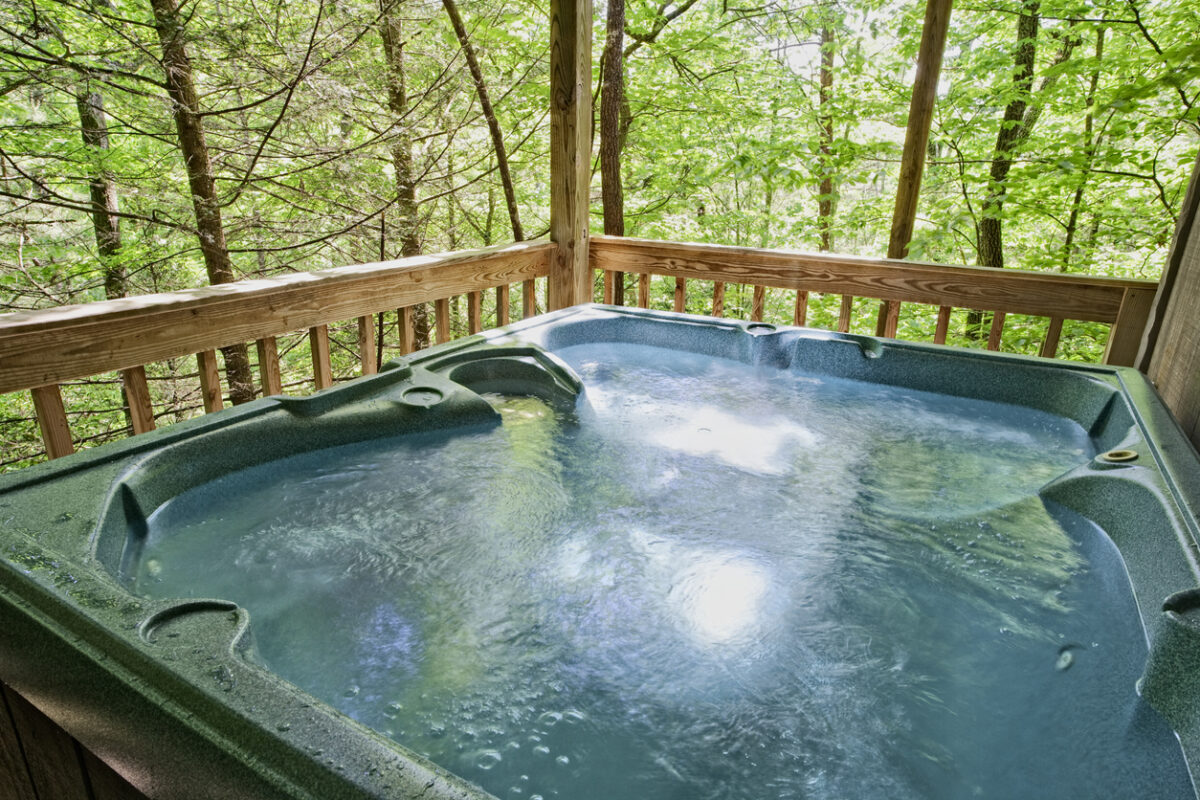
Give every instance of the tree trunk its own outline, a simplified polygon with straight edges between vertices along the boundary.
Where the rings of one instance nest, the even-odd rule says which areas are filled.
[[[155,25],[163,51],[163,67],[182,154],[185,160],[196,220],[199,242],[210,284],[232,283],[236,278],[226,243],[220,209],[215,190],[215,180],[206,142],[190,60],[183,39],[183,23],[174,0],[150,0],[155,19]],[[224,357],[231,403],[238,404],[254,399],[254,387],[246,344],[238,344],[220,348]]]
[[[523,241],[525,237],[521,225],[514,187],[510,173],[506,148],[474,50],[454,0],[443,0],[443,5],[448,14],[466,60],[475,85],[477,95],[490,132],[497,158],[497,163],[501,178],[515,241]]]
[[[391,154],[396,183],[397,207],[400,229],[401,257],[410,257],[420,254],[421,248],[415,181],[413,175],[412,143],[405,127],[408,102],[404,69],[402,21],[393,14],[394,4],[386,0],[380,0],[380,12],[379,27],[385,59],[389,110],[393,116],[394,124],[400,128],[391,148]],[[428,344],[431,328],[427,305],[421,304],[413,307],[413,325],[417,350]]]
[[[827,21],[821,28],[821,50],[819,106],[820,143],[819,147],[821,180],[819,188],[818,213],[818,226],[820,233],[820,251],[831,251],[833,246],[832,234],[833,198],[833,119],[830,107],[832,98],[835,35]]]
[[[116,188],[109,174],[99,162],[102,154],[110,148],[102,94],[93,91],[85,79],[78,88],[76,97],[83,143],[93,156],[89,171],[89,192],[94,231],[104,276],[105,298],[110,299],[122,298],[127,295],[126,276],[123,265],[118,260],[121,244]]]
[[[601,99],[600,150],[603,221],[605,235],[624,236],[623,188],[621,171],[622,135],[621,113],[624,100],[623,39],[625,20],[625,0],[608,0],[606,38],[601,67],[602,92]],[[610,275],[613,287],[612,302],[616,305],[624,305],[624,273],[617,272]]]
[[[1006,193],[1006,180],[1011,167],[1015,145],[1023,138],[1022,129],[1033,81],[1037,37],[1040,23],[1039,11],[1040,5],[1036,0],[1027,4],[1023,13],[1018,17],[1015,65],[1012,81],[1016,94],[1006,107],[994,150],[987,195],[981,209],[977,246],[980,265],[1000,268],[1004,267],[1001,216]]]
[[[1100,65],[1103,55],[1105,30],[1102,26],[1098,31],[1095,52],[1096,65],[1090,77],[1088,93],[1085,99],[1086,111],[1084,126],[1084,165],[1072,201],[1071,208],[1066,226],[1060,270],[1067,271],[1073,256],[1074,242],[1085,188],[1089,178],[1096,147],[1094,139],[1094,108],[1100,73]]]

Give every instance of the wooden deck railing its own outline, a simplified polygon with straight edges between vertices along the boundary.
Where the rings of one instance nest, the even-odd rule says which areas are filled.
[[[400,352],[414,350],[413,307],[433,303],[436,342],[450,339],[450,298],[466,294],[469,333],[482,329],[482,292],[496,290],[496,325],[509,323],[510,285],[521,284],[525,317],[536,313],[534,281],[549,274],[550,243],[528,242],[475,251],[429,256],[44,310],[0,315],[0,393],[31,391],[46,452],[53,459],[75,449],[60,390],[60,383],[120,371],[134,434],[152,429],[155,424],[145,365],[194,354],[205,412],[219,410],[224,404],[215,350],[235,343],[256,342],[262,394],[282,392],[276,336],[307,330],[313,362],[313,383],[318,390],[332,384],[328,326],[339,321],[358,319],[358,353],[364,375],[376,370],[377,346],[371,315],[397,309]],[[1131,364],[1157,287],[1154,282],[914,263],[884,259],[651,241],[598,236],[590,241],[592,270],[640,274],[639,305],[647,307],[649,274],[675,277],[674,309],[683,311],[687,280],[712,282],[711,314],[722,316],[727,282],[754,286],[751,319],[762,319],[766,288],[796,290],[793,322],[805,324],[810,291],[843,295],[838,329],[849,329],[848,298],[865,297],[896,303],[921,303],[940,308],[934,341],[944,343],[952,307],[994,311],[989,347],[997,350],[1006,313],[1048,316],[1051,324],[1041,354],[1053,357],[1063,320],[1086,320],[1112,324],[1105,359],[1110,364]]]
[[[591,267],[613,273],[640,273],[638,305],[647,306],[646,276],[653,274],[675,277],[675,311],[683,310],[687,280],[700,280],[712,283],[711,314],[723,316],[726,283],[753,285],[751,320],[761,320],[766,287],[796,290],[793,324],[805,325],[809,292],[843,295],[837,329],[847,333],[850,323],[850,298],[865,297],[893,303],[913,303],[938,307],[938,320],[933,341],[944,345],[951,313],[954,307],[994,312],[987,347],[997,351],[1007,314],[1048,317],[1050,326],[1039,355],[1055,357],[1063,320],[1093,321],[1112,324],[1104,358],[1105,364],[1132,365],[1157,287],[1157,282],[977,267],[939,265],[889,259],[596,236],[591,239]],[[895,337],[895,315],[889,328],[876,331],[881,335]]]

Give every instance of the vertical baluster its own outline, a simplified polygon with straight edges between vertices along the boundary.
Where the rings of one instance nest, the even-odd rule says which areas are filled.
[[[362,375],[368,375],[377,373],[377,343],[373,317],[369,315],[365,315],[358,318],[358,345]]]
[[[998,311],[994,312],[987,345],[987,349],[991,351],[998,351],[1001,345],[1003,329],[1007,313]]]
[[[468,293],[467,303],[468,329],[469,334],[473,335],[479,333],[482,329],[482,292],[478,291]]]
[[[333,386],[330,353],[330,349],[327,325],[319,325],[309,329],[309,336],[315,386],[318,391]]]
[[[509,308],[510,298],[510,288],[508,284],[502,284],[496,288],[496,323],[499,328],[510,324],[510,312]]]
[[[686,293],[686,279],[678,277],[675,280],[673,307],[674,312],[683,312],[685,309]]]
[[[808,292],[804,290],[797,290],[794,309],[793,324],[797,326],[802,326],[806,325],[807,317],[807,312]]]
[[[450,340],[450,298],[442,298],[435,301],[436,343],[441,344]]]
[[[416,338],[414,310],[412,306],[408,306],[397,309],[399,346],[402,356],[416,351]]]
[[[212,413],[223,408],[222,388],[215,350],[208,350],[196,353],[203,406],[206,413]],[[262,348],[260,343],[259,351],[260,369],[263,358]]]
[[[68,455],[74,452],[73,442],[63,403],[59,385],[53,384],[35,388],[31,390],[38,422],[48,457],[52,459]]]
[[[119,371],[128,405],[134,434],[140,434],[154,430],[155,426],[151,401],[144,366],[138,366]]]
[[[537,315],[536,294],[536,285],[534,279],[528,279],[523,282],[523,292],[522,301],[523,309],[522,314],[523,318],[527,318]]]
[[[1056,355],[1064,319],[1060,317],[1050,317],[1045,340],[1040,351],[1040,356],[1053,359]]]
[[[639,273],[638,298],[638,305],[640,308],[649,309],[650,284],[650,277],[649,273]]]
[[[758,322],[762,322],[764,313],[765,303],[765,287],[756,284],[753,288],[751,315],[751,321]]]
[[[602,302],[611,306],[614,302],[614,272],[607,270],[603,270],[603,295]]]
[[[726,286],[724,282],[716,281],[713,287],[713,296],[712,315],[715,317],[723,317],[725,300]]]
[[[278,395],[283,393],[276,337],[268,336],[256,341],[259,364],[260,379],[264,396]]]
[[[898,301],[886,301],[881,304],[878,314],[876,329],[876,335],[889,338],[895,338],[896,336],[901,305]]]
[[[849,332],[853,307],[854,296],[849,295],[843,295],[839,315],[837,326],[837,331],[845,333]]]
[[[936,328],[933,340],[935,344],[945,344],[951,317],[952,307],[948,306],[939,306]]]

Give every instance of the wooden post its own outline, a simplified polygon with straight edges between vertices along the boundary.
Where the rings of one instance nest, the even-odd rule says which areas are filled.
[[[47,456],[52,459],[68,455],[74,452],[72,437],[66,417],[59,385],[54,384],[31,389],[35,410]]]
[[[686,279],[679,277],[675,278],[675,285],[673,299],[673,310],[678,313],[684,312],[686,304]]]
[[[509,308],[510,296],[510,288],[508,284],[502,284],[496,288],[496,323],[497,327],[502,327],[510,324],[510,312]]]
[[[449,341],[451,337],[450,314],[450,297],[435,300],[435,324],[436,328],[435,338],[438,345]]]
[[[751,315],[751,321],[758,322],[762,322],[765,308],[765,287],[760,285],[755,285],[753,289]]]
[[[534,279],[528,279],[523,282],[522,297],[522,318],[528,318],[537,314],[536,291],[536,284]]]
[[[369,315],[365,315],[358,318],[358,344],[362,375],[368,375],[377,373],[377,340],[373,317]]]
[[[927,0],[925,16],[911,100],[893,218],[887,254],[889,258],[901,259],[905,257],[912,237],[933,112],[953,0]],[[877,335],[895,337],[900,308],[898,302],[890,301],[882,304],[876,330]]]
[[[333,386],[330,356],[330,348],[327,325],[319,325],[309,329],[309,335],[315,386],[318,391]]]
[[[482,331],[482,291],[468,292],[467,301],[468,331],[472,336]]]
[[[413,307],[408,306],[397,309],[399,336],[399,345],[402,356],[416,351],[416,338]]]
[[[282,394],[282,382],[278,356],[277,343],[274,335],[257,340],[260,379],[262,384],[263,396]]]
[[[207,414],[222,410],[223,406],[221,385],[215,350],[207,350],[196,353],[203,406]],[[260,341],[259,348],[260,372],[263,359],[262,347]]]
[[[796,326],[802,326],[806,325],[807,315],[808,292],[804,290],[797,290],[794,306],[794,311],[793,324]]]
[[[934,344],[944,344],[947,336],[952,312],[952,307],[948,306],[940,306],[938,312],[936,327],[934,337]]]
[[[138,366],[119,371],[129,409],[133,431],[135,435],[148,432],[155,428],[153,413],[144,367]]]
[[[712,316],[717,317],[723,317],[726,287],[725,283],[717,280],[714,284],[713,293]]]
[[[1046,338],[1038,355],[1048,358],[1055,358],[1063,324],[1063,317],[1050,317]]]
[[[993,317],[988,339],[987,348],[990,351],[999,351],[1002,340],[1002,334],[1006,316],[1005,312],[998,311],[993,313]]]
[[[1131,366],[1135,364],[1144,333],[1153,308],[1155,297],[1154,290],[1129,288],[1125,290],[1116,321],[1112,325],[1104,356],[1104,363],[1117,366]]]
[[[591,103],[591,60],[592,0],[550,0],[551,135],[550,172],[550,239],[558,246],[552,251],[548,287],[548,306],[552,310],[590,301],[592,293],[588,235],[592,114]]]

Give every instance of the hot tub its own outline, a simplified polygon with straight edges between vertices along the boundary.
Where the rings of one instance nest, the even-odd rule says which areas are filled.
[[[271,398],[4,477],[0,492],[0,676],[152,797],[842,798],[1085,797],[1177,798],[1196,795],[1187,764],[1200,750],[1200,598],[1196,552],[1197,457],[1139,373],[804,330],[586,305],[395,360],[383,372],[304,399]]]

